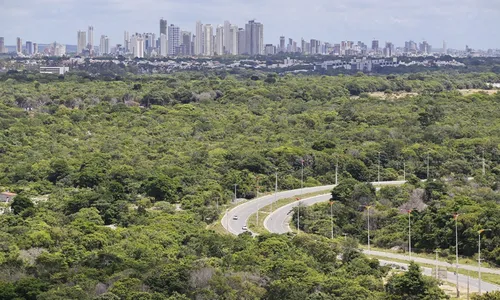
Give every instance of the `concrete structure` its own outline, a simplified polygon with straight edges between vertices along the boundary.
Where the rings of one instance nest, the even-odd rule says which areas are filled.
[[[379,51],[379,41],[377,40],[373,40],[372,43],[372,51],[377,52]]]
[[[131,49],[130,49],[133,54],[133,57],[142,58],[144,57],[144,49],[145,51],[144,44],[144,38],[143,36],[139,34],[136,34],[131,37],[131,43],[130,41],[131,47],[130,45]]]
[[[168,54],[173,56],[178,54],[178,48],[180,45],[180,28],[176,26],[172,23],[168,28]]]
[[[247,53],[246,50],[246,32],[243,28],[239,28],[238,33],[238,54],[242,55]]]
[[[109,37],[105,35],[101,35],[99,49],[100,55],[103,55],[110,54],[110,42]]]
[[[63,75],[67,72],[69,71],[69,67],[40,67],[40,73],[43,74],[48,74]]]
[[[234,25],[233,24],[230,28],[230,34],[229,36],[230,40],[229,44],[230,46],[229,53],[233,55],[237,55],[238,53],[238,26]]]
[[[203,46],[204,42],[203,25],[199,20],[196,24],[195,34],[194,43],[194,55],[201,55],[204,53]]]
[[[219,25],[216,29],[215,44],[215,55],[223,55],[225,54],[224,49],[224,27]]]
[[[231,52],[232,46],[231,42],[232,42],[230,37],[231,31],[231,24],[228,20],[224,22],[223,33],[222,43],[223,47],[223,52],[219,53],[219,55],[224,54],[230,54]]]
[[[94,55],[94,28],[93,26],[89,26],[88,29],[88,43],[87,47],[89,51],[90,55]]]
[[[0,37],[0,54],[8,52],[7,51],[5,47],[5,42],[4,37]]]
[[[86,48],[87,43],[86,42],[86,32],[84,31],[78,31],[77,36],[77,54],[81,54],[83,53],[85,48]]]
[[[280,40],[278,52],[286,52],[287,48],[286,50],[285,41],[285,36],[280,36]]]
[[[23,48],[22,47],[22,39],[19,37],[17,37],[16,44],[16,51],[18,54],[22,53]]]
[[[185,31],[181,31],[181,53],[179,54],[186,55],[190,55],[192,54],[191,50],[192,46],[192,36],[191,32]]]
[[[213,56],[213,28],[211,24],[205,24],[203,27],[203,33],[204,31],[203,38],[203,42],[204,48],[203,54],[206,56]]]
[[[160,21],[160,37],[162,34],[167,35],[168,30],[167,29],[168,27],[167,20],[164,20],[163,17]]]
[[[167,35],[165,34],[161,34],[160,39],[160,44],[159,46],[160,50],[159,55],[163,57],[167,57],[168,55],[168,42]]]
[[[7,192],[3,192],[1,193],[0,194],[0,202],[8,203],[12,202],[12,201],[17,194],[15,193]]]
[[[37,43],[33,43],[33,54],[36,54],[34,55],[38,54],[38,44]]]
[[[126,31],[124,33],[124,44],[123,46],[126,52],[129,52],[130,50],[130,38],[129,33],[130,32]]]
[[[266,43],[265,48],[264,54],[267,55],[272,55],[276,54],[276,47],[272,44],[267,44]]]
[[[28,55],[32,55],[33,53],[33,43],[31,41],[27,41],[26,44],[25,48],[26,47],[25,51],[26,49],[26,54]]]
[[[245,29],[246,33],[246,52],[250,55],[259,55],[263,54],[264,47],[263,40],[264,37],[263,24],[254,21],[253,19],[247,23]]]

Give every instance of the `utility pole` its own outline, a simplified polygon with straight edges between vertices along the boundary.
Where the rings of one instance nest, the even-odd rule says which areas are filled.
[[[380,166],[381,162],[380,157],[380,152],[378,152],[378,174],[377,181],[380,182]]]
[[[237,188],[238,184],[234,184],[234,202],[236,202],[237,196]]]
[[[338,158],[337,160],[336,167],[335,171],[336,169],[335,178],[335,185],[338,185]]]
[[[367,224],[368,228],[367,227],[368,234],[368,252],[369,256],[371,252],[370,237],[370,212],[371,206],[365,206],[365,207],[368,211],[368,226]]]
[[[333,213],[333,206],[334,202],[332,200],[330,203],[331,222],[331,239],[335,238],[334,237],[334,230]]]
[[[298,210],[297,219],[297,234],[301,233],[300,232],[300,198],[297,198],[297,201],[299,201],[297,206]]]
[[[278,173],[276,170],[275,177],[275,197],[274,202],[278,201],[277,200],[278,183]],[[271,214],[273,211],[273,202],[271,202]]]
[[[408,210],[408,235],[409,251],[409,258],[411,262],[411,214],[412,210]]]
[[[429,175],[430,171],[429,170],[430,159],[430,155],[428,152],[427,157],[427,181],[429,181]]]
[[[438,259],[438,254],[440,251],[441,250],[437,249],[435,251],[436,256],[435,261],[435,266],[436,274],[435,276],[436,280],[439,280],[439,274]]]
[[[301,193],[303,192],[304,174],[304,161],[305,160],[301,159]]]
[[[454,216],[455,222],[455,230],[456,248],[456,272],[455,270],[456,276],[456,297],[458,298],[460,297],[459,284],[458,265],[459,264],[458,259],[458,252],[459,254],[458,247],[458,218],[459,214],[457,213],[456,212]]]

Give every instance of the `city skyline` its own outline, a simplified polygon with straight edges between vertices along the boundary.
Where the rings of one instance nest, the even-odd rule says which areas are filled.
[[[85,31],[91,23],[95,30],[94,40],[102,35],[108,36],[114,45],[123,39],[123,31],[136,32],[154,32],[159,36],[158,20],[162,18],[184,30],[196,33],[195,22],[200,19],[204,24],[212,24],[214,31],[227,20],[241,28],[250,20],[254,19],[258,22],[265,24],[264,44],[278,44],[280,36],[291,37],[296,41],[313,39],[330,42],[349,40],[368,42],[375,38],[383,43],[389,41],[398,46],[411,39],[420,42],[426,39],[430,44],[439,45],[446,39],[448,48],[461,49],[468,45],[474,48],[488,49],[498,47],[498,41],[490,37],[489,30],[499,25],[500,5],[493,1],[482,0],[471,7],[468,0],[441,0],[402,4],[394,1],[378,2],[367,0],[358,0],[347,3],[318,0],[307,6],[308,10],[304,13],[304,4],[294,0],[283,4],[276,1],[263,1],[259,0],[252,2],[217,0],[200,2],[196,0],[188,5],[176,0],[165,1],[149,0],[139,5],[129,0],[118,2],[112,0],[81,2],[70,0],[43,0],[39,1],[28,0],[32,5],[9,3],[4,3],[6,16],[0,20],[1,36],[5,37],[5,45],[14,46],[17,36],[26,41],[36,41],[42,44],[54,42],[71,45],[75,45],[75,32],[79,30]],[[20,17],[29,22],[13,22]]]

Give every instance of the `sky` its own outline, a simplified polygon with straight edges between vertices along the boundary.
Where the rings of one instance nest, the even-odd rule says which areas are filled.
[[[196,20],[213,25],[223,24],[226,19],[242,28],[248,20],[254,19],[264,24],[264,43],[278,44],[280,35],[299,41],[302,37],[307,40],[314,39],[338,44],[342,40],[362,41],[369,45],[374,38],[380,40],[381,44],[387,41],[393,42],[397,46],[404,46],[404,41],[411,40],[418,42],[426,40],[435,48],[441,48],[445,39],[448,48],[463,49],[468,45],[475,49],[500,48],[500,0],[308,0],[107,0],[0,0],[0,36],[5,37],[5,45],[15,45],[16,37],[42,44],[56,41],[63,44],[76,44],[78,30],[87,30],[89,25],[94,25],[94,44],[98,45],[100,36],[104,34],[110,37],[112,44],[123,43],[123,31],[159,33],[159,19],[165,18],[169,25],[173,23],[183,30],[194,32]]]

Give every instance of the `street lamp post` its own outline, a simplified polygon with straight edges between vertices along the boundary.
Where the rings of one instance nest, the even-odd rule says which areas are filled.
[[[409,258],[411,262],[411,214],[412,210],[408,210],[408,237],[409,253]]]
[[[277,200],[278,183],[278,173],[276,170],[275,177],[275,193],[274,202],[278,201]],[[271,214],[273,211],[273,202],[271,202]]]
[[[460,297],[459,284],[458,265],[459,264],[458,259],[458,252],[459,254],[458,247],[458,218],[459,214],[457,213],[454,214],[455,224],[455,231],[456,249],[456,272],[455,270],[456,276],[456,297],[458,298]]]
[[[298,210],[297,219],[297,234],[301,233],[300,232],[300,198],[295,199],[298,201],[298,205],[297,206]]]
[[[478,231],[478,275],[479,279],[478,283],[479,295],[481,295],[481,256],[481,233],[483,233],[485,231],[492,231],[489,229],[482,229]]]
[[[334,201],[331,201],[330,204],[331,221],[331,237],[333,240],[334,236],[334,230],[333,213],[333,207]]]
[[[367,209],[368,213],[368,222],[367,226],[368,238],[368,252],[369,256],[371,252],[370,237],[370,210],[372,206],[368,205],[364,207]]]

